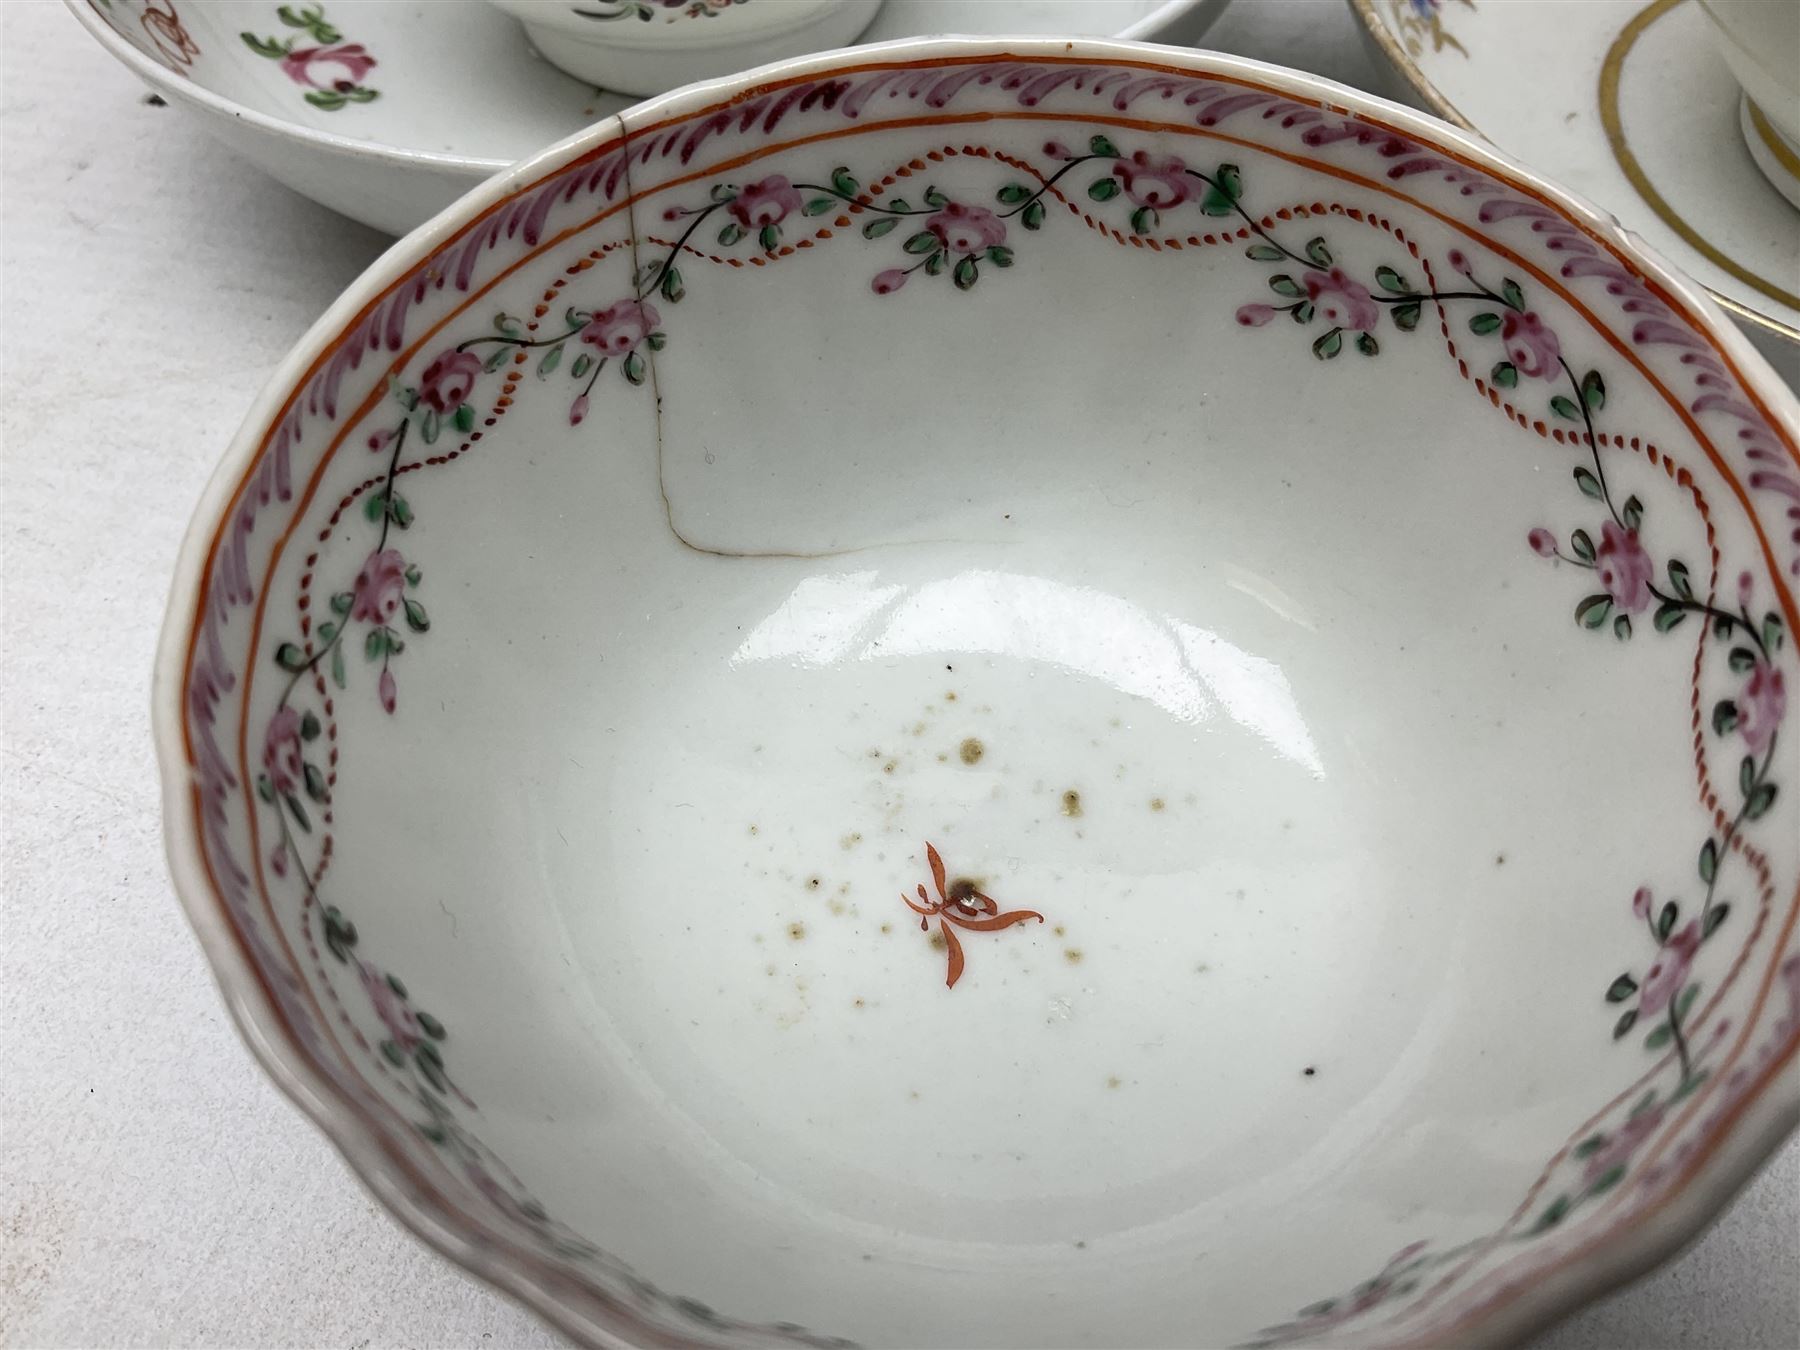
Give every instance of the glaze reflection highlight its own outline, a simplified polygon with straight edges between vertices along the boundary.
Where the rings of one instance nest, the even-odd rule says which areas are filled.
[[[1150,611],[1113,594],[1048,578],[978,568],[911,587],[881,583],[875,570],[807,577],[796,585],[782,605],[754,628],[731,657],[732,667],[771,660],[812,667],[907,656],[982,654],[1042,663],[1089,676],[1128,696],[1143,698],[1180,722],[1197,726],[1222,712],[1282,756],[1322,779],[1326,770],[1287,679],[1278,666],[1197,625]]]

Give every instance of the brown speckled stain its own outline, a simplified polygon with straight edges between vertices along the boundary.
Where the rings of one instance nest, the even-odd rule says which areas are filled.
[[[1084,954],[1080,948],[1067,948],[1064,953],[1066,961],[1071,964],[1078,964],[1084,959]]]
[[[1061,799],[1061,810],[1064,815],[1073,818],[1079,818],[1083,813],[1081,794],[1076,790],[1070,789],[1063,792]]]
[[[803,922],[794,922],[789,925],[787,931],[790,938],[796,941],[802,940],[805,936],[805,927]]]
[[[970,737],[962,740],[958,751],[961,761],[966,765],[973,766],[981,760],[985,752],[985,747],[979,739],[974,737]]]
[[[1149,805],[1150,810],[1154,812],[1161,812],[1165,810],[1166,802],[1160,797],[1155,797],[1150,800]]]

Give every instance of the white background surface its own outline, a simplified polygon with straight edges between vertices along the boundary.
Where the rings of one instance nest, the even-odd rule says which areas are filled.
[[[268,1085],[236,1038],[165,880],[147,715],[149,671],[170,569],[191,506],[257,389],[291,344],[387,241],[298,197],[228,155],[174,109],[160,108],[52,0],[0,0],[0,388],[0,663],[0,1346],[538,1346],[556,1343],[534,1320],[429,1255],[368,1201],[321,1136]],[[1800,1344],[1800,1140],[1787,1147],[1708,1236],[1676,1263],[1570,1320],[1535,1350],[1793,1347]],[[1215,45],[1371,86],[1376,78],[1342,0],[1239,0],[1211,35]]]

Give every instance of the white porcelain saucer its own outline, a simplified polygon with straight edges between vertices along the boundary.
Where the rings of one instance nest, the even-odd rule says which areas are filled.
[[[536,55],[517,23],[481,0],[435,0],[429,4],[387,3],[383,0],[319,0],[281,5],[268,0],[65,0],[78,19],[111,52],[171,102],[203,115],[209,129],[256,165],[303,194],[379,229],[403,234],[509,164],[628,106],[629,98],[580,83]],[[888,0],[858,45],[939,33],[1127,38],[1188,45],[1198,40],[1230,0]]]
[[[1576,185],[1707,288],[1779,360],[1780,344],[1800,344],[1800,216],[1759,170],[1739,130],[1739,86],[1714,46],[1705,15],[1693,0],[1593,0],[1555,4],[1515,0],[1351,0],[1352,7],[1398,75],[1441,116],[1486,137],[1549,176]]]

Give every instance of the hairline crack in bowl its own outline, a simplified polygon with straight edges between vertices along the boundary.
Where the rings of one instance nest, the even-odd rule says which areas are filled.
[[[1706,298],[1592,208],[1433,120],[1315,78],[1218,55],[1116,43],[942,39],[810,57],[660,98],[527,161],[396,246],[315,326],[264,392],[202,502],[181,560],[157,672],[156,721],[175,883],[257,1056],[404,1224],[580,1341],[608,1345],[1505,1344],[1667,1255],[1697,1232],[1795,1123],[1800,977],[1794,641],[1800,485],[1796,401]]]

